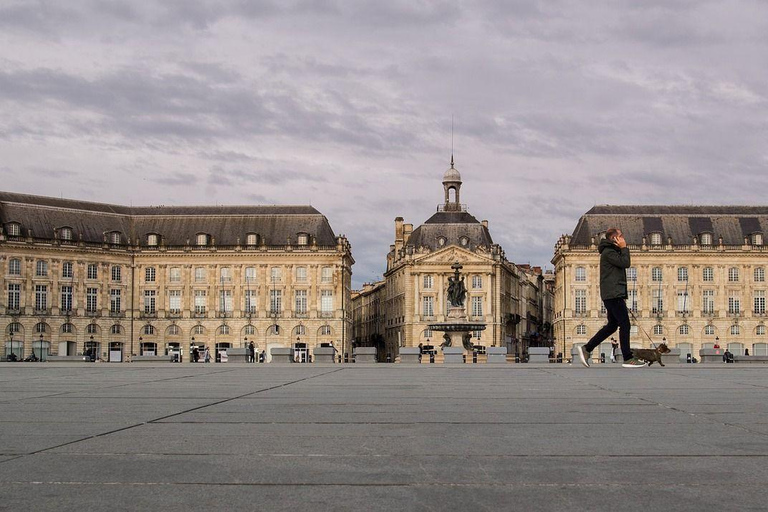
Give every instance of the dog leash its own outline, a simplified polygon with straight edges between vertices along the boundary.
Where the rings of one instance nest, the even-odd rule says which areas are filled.
[[[636,316],[635,315],[631,308],[627,308],[630,314],[635,322],[635,323],[645,335],[648,339],[654,349],[657,349],[656,345],[653,341],[650,336],[647,332],[639,323]]]

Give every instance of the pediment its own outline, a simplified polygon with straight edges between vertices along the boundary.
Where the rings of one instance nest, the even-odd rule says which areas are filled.
[[[457,261],[462,264],[469,263],[487,263],[493,261],[488,252],[488,256],[469,251],[457,246],[448,246],[421,256],[415,257],[413,261],[422,264],[451,264]]]

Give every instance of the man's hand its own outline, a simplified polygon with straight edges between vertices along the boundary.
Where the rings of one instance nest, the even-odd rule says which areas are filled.
[[[622,235],[617,236],[614,240],[618,247],[621,249],[625,248],[627,245],[622,233]]]

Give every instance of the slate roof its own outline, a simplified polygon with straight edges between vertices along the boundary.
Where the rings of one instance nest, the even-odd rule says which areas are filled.
[[[326,217],[312,206],[149,206],[131,207],[83,201],[5,192],[0,192],[0,222],[5,226],[10,222],[19,222],[22,227],[22,236],[27,236],[30,229],[35,238],[53,238],[55,228],[68,227],[73,229],[75,242],[81,238],[85,243],[103,243],[105,233],[117,231],[134,241],[138,238],[143,244],[147,234],[154,233],[163,236],[166,245],[184,245],[189,241],[194,245],[196,233],[206,233],[214,238],[216,245],[236,245],[238,237],[241,244],[245,244],[246,233],[256,233],[262,237],[266,245],[286,245],[289,237],[292,243],[296,243],[298,233],[306,233],[315,238],[318,246],[336,246],[336,238]]]
[[[588,245],[591,241],[591,237],[612,227],[621,229],[628,243],[638,245],[642,243],[642,238],[654,232],[661,232],[665,244],[668,237],[672,238],[674,244],[691,244],[694,236],[699,236],[703,233],[712,233],[715,244],[722,235],[724,245],[743,245],[745,237],[755,233],[768,233],[768,206],[683,206],[653,205],[600,205],[592,208],[581,217],[572,235],[571,243],[575,245]]]
[[[467,237],[469,241],[468,247],[473,249],[479,245],[490,247],[493,243],[489,230],[470,214],[464,211],[438,211],[423,224],[412,232],[406,244],[417,247],[426,246],[432,249],[439,248],[438,241],[439,237],[444,237],[446,241],[445,245],[460,245],[461,237]]]

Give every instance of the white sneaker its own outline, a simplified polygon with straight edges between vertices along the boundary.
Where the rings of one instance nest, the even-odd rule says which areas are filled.
[[[591,366],[590,365],[589,361],[591,353],[587,352],[584,346],[578,346],[578,351],[581,362],[585,367],[589,368]]]

